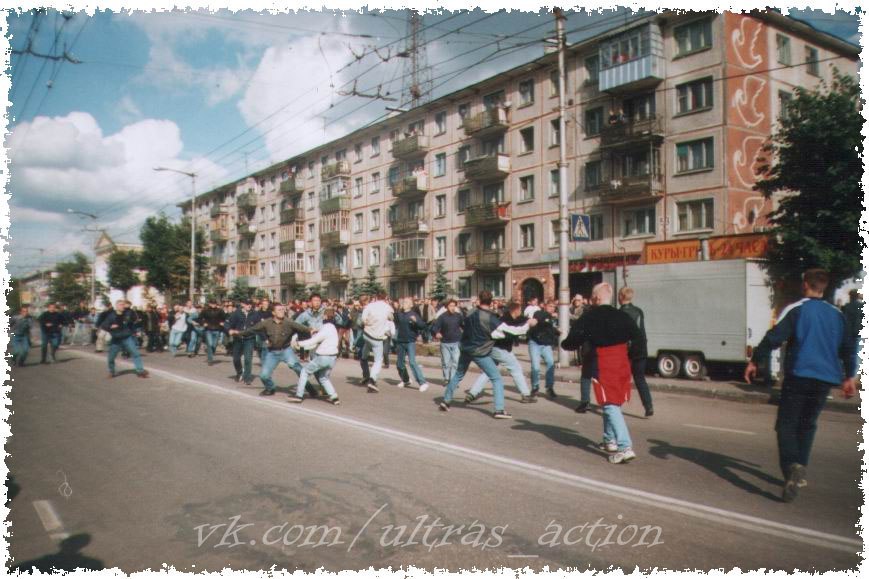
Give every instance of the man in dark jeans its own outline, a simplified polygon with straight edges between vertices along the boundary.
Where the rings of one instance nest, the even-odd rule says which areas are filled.
[[[648,356],[646,341],[646,333],[644,323],[644,314],[642,310],[633,304],[634,290],[628,287],[624,287],[619,290],[618,298],[620,310],[625,312],[638,325],[643,337],[643,348],[633,353],[631,362],[632,377],[644,407],[646,417],[651,417],[654,413],[651,394],[645,376],[646,363]]]
[[[233,364],[235,369],[237,382],[244,382],[247,386],[253,382],[252,372],[252,365],[253,353],[256,342],[256,336],[242,336],[241,334],[249,329],[259,321],[260,317],[252,308],[252,304],[249,300],[241,301],[240,308],[231,314],[227,325],[229,334],[233,336],[232,351]]]
[[[804,298],[784,309],[776,324],[765,336],[754,352],[752,359],[745,371],[745,380],[750,383],[757,373],[757,362],[769,355],[770,351],[788,342],[785,372],[776,425],[781,470],[785,478],[782,500],[786,502],[793,502],[799,489],[806,486],[806,470],[819,416],[832,387],[840,383],[844,397],[852,397],[856,392],[856,364],[853,356],[854,342],[849,338],[846,320],[840,311],[822,298],[829,282],[829,273],[819,269],[811,269],[804,272],[802,287]],[[843,380],[841,360],[846,372]]]

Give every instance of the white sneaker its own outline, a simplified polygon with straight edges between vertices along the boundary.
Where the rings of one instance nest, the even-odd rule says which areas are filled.
[[[622,451],[620,451],[608,457],[610,462],[613,464],[619,464],[626,463],[636,458],[635,454],[630,447]]]
[[[428,383],[424,383],[419,386],[419,392],[425,392],[429,387]]]
[[[614,453],[618,452],[618,448],[617,444],[613,441],[604,441],[598,444],[598,449],[609,453]]]
[[[404,388],[407,384],[403,382],[398,382],[396,386],[398,388]]]

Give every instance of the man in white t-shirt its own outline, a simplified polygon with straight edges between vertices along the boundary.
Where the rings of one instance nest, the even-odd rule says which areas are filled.
[[[524,317],[531,319],[533,318],[535,313],[541,310],[538,304],[538,297],[532,296],[528,301],[523,313]]]
[[[360,361],[363,377],[363,383],[367,385],[369,392],[379,392],[376,382],[383,364],[383,354],[384,342],[394,331],[394,311],[387,301],[387,296],[385,292],[378,292],[373,301],[366,305],[361,314],[364,344]],[[369,371],[368,356],[373,353],[374,359],[373,367]]]

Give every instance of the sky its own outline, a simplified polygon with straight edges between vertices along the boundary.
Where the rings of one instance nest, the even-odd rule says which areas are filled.
[[[401,106],[405,59],[397,56],[406,41],[407,19],[405,11],[363,12],[303,11],[287,14],[236,12],[103,12],[61,14],[51,9],[35,17],[33,12],[7,12],[7,41],[12,49],[9,130],[5,143],[10,160],[10,271],[13,276],[47,267],[77,250],[91,254],[95,234],[82,229],[104,228],[116,241],[138,241],[138,229],[147,217],[162,211],[177,217],[176,204],[190,196],[191,179],[169,172],[154,172],[156,166],[197,173],[197,191],[206,191],[385,117],[385,106]],[[544,38],[554,31],[553,18],[545,12],[476,12],[423,13],[421,23],[433,98],[543,55]],[[623,22],[629,13],[621,9],[593,13],[567,12],[568,42],[575,42]],[[858,45],[857,15],[793,9],[791,15]],[[395,102],[347,95],[355,84],[358,92],[387,96]],[[76,62],[36,57],[64,54]]]

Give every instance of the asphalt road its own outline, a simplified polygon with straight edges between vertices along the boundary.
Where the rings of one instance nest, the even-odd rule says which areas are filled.
[[[209,368],[202,357],[169,359],[168,354],[146,355],[147,381],[129,373],[107,381],[104,359],[90,351],[65,350],[56,365],[38,365],[13,370],[11,432],[7,447],[16,494],[11,503],[13,565],[48,565],[117,568],[127,572],[171,566],[181,570],[260,569],[356,569],[410,566],[456,570],[475,567],[562,568],[774,569],[815,571],[856,569],[863,546],[856,529],[862,499],[860,490],[859,415],[824,413],[809,470],[809,485],[792,505],[782,503],[773,428],[775,408],[668,394],[656,395],[654,419],[643,419],[638,399],[625,408],[638,459],[629,465],[610,465],[595,446],[601,437],[601,416],[572,412],[577,392],[563,389],[558,400],[520,406],[515,390],[507,393],[513,421],[491,419],[491,397],[441,413],[435,407],[443,389],[434,370],[425,370],[435,383],[428,392],[396,388],[396,369],[384,370],[385,386],[377,395],[355,385],[360,373],[357,362],[341,361],[333,377],[343,403],[339,408],[314,399],[297,406],[286,403],[286,386],[297,380],[285,367],[275,374],[282,393],[270,398],[258,397],[259,385],[240,386],[227,378],[234,373],[227,357]]]

